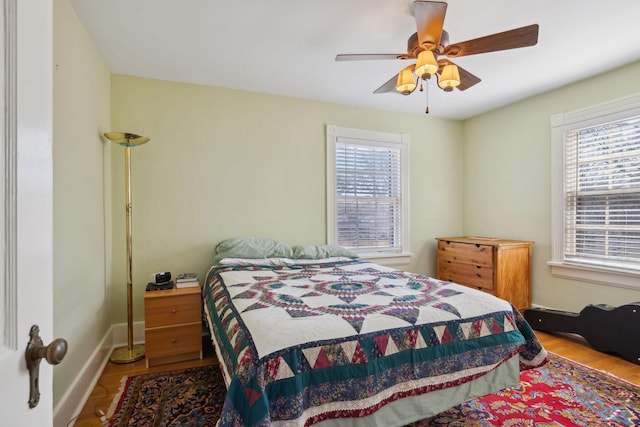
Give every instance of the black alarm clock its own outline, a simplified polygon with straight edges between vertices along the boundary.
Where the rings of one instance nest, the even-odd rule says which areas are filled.
[[[151,276],[151,281],[156,284],[159,285],[166,284],[171,281],[171,277],[172,277],[170,272],[156,272],[158,273],[153,273]]]

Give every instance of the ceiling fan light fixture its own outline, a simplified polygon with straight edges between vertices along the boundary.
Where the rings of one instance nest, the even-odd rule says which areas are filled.
[[[460,85],[460,77],[458,67],[454,64],[447,64],[442,70],[438,84],[444,91],[448,92],[452,90],[456,86]]]
[[[413,93],[420,83],[420,91],[428,92],[428,80],[432,75],[436,76],[438,87],[448,93],[457,87],[462,92],[479,83],[481,79],[468,71],[455,65],[447,58],[467,56],[527,47],[536,45],[538,41],[539,25],[534,24],[484,36],[452,44],[449,43],[449,33],[443,29],[447,7],[447,0],[411,0],[413,4],[413,15],[415,19],[417,31],[408,38],[406,53],[358,54],[340,54],[336,56],[335,61],[378,60],[386,59],[393,60],[412,60],[413,64],[392,76],[381,86],[375,90],[374,94],[397,92],[406,95]]]
[[[416,75],[424,79],[428,79],[431,75],[436,73],[439,67],[438,66],[435,56],[432,51],[428,50],[424,50],[418,54],[415,72]]]
[[[401,93],[407,95],[413,92],[416,86],[416,82],[414,81],[413,72],[409,69],[403,69],[398,75],[397,83],[396,86],[396,90]]]

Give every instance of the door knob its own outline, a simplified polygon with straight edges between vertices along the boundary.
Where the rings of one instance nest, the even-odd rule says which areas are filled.
[[[53,365],[59,364],[64,358],[67,352],[68,346],[66,340],[59,338],[51,342],[48,346],[44,346],[42,340],[39,335],[39,325],[32,325],[30,332],[30,339],[25,352],[26,361],[30,379],[30,397],[28,402],[30,408],[34,408],[39,402],[40,393],[39,390],[39,369],[40,361],[44,358],[49,363]]]

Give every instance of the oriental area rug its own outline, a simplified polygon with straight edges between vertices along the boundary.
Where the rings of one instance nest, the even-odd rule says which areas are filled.
[[[413,423],[410,427],[463,426],[476,427],[507,426],[530,427],[640,426],[640,387],[556,355],[549,354],[550,362],[541,367],[522,372],[519,386],[463,403],[434,417]],[[109,426],[195,426],[202,427],[215,426],[224,401],[225,388],[217,365],[127,377],[123,378],[121,393],[115,397],[108,415]]]

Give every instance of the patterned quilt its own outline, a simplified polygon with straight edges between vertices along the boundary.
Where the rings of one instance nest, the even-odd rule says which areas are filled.
[[[391,401],[461,384],[480,377],[519,352],[521,370],[546,362],[546,353],[523,317],[507,302],[463,286],[358,260],[346,262],[293,266],[237,266],[215,267],[210,270],[203,291],[207,313],[226,377],[228,392],[219,425],[267,426],[271,424],[290,425],[309,425],[326,419],[369,415]]]

